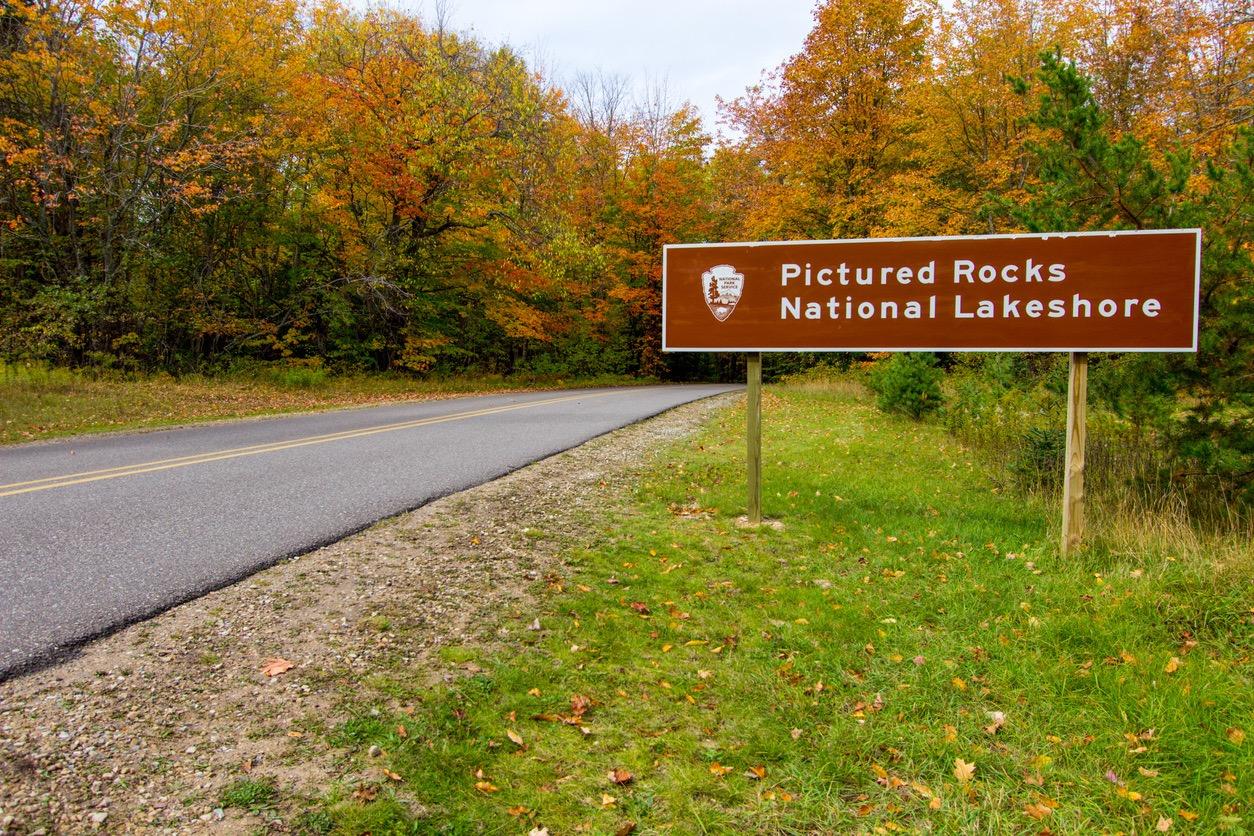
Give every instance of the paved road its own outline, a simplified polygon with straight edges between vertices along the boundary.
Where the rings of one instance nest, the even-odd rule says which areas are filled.
[[[378,520],[494,478],[609,431],[690,401],[732,390],[729,386],[693,385],[515,394],[402,404],[135,434],[101,436],[0,448],[0,679],[90,639],[232,582],[281,559],[339,539]]]

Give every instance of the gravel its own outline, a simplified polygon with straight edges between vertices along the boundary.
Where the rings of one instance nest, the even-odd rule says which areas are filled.
[[[342,697],[370,674],[403,665],[410,676],[432,684],[477,670],[471,661],[458,666],[441,659],[440,649],[509,641],[502,615],[530,613],[533,597],[564,547],[595,537],[595,520],[609,502],[630,488],[641,464],[669,441],[691,433],[737,396],[727,395],[691,403],[517,471],[509,476],[394,517],[333,545],[269,568],[239,582],[94,642],[59,664],[0,683],[0,835],[78,832],[211,833],[291,832],[300,813],[342,776],[345,751],[332,746],[326,733],[340,722]],[[272,800],[252,812],[226,804],[223,792],[243,780],[269,782],[277,789]],[[294,664],[271,677],[261,671],[277,658]]]

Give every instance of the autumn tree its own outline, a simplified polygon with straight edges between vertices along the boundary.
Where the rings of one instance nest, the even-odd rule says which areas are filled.
[[[765,82],[726,106],[726,118],[758,161],[762,180],[755,189],[757,197],[744,219],[747,237],[776,238],[866,237],[882,227],[886,182],[891,174],[909,165],[912,115],[907,108],[908,92],[924,71],[928,20],[922,8],[906,0],[871,0],[865,3],[829,0],[815,10],[815,24],[801,51]]]

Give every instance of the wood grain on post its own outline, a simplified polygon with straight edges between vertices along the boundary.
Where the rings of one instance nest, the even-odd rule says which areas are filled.
[[[1065,464],[1061,551],[1064,556],[1080,544],[1084,531],[1084,479],[1086,432],[1086,413],[1088,356],[1083,352],[1070,353]]]
[[[748,489],[747,512],[748,523],[756,525],[761,522],[761,385],[762,354],[752,353],[747,356],[747,482]]]

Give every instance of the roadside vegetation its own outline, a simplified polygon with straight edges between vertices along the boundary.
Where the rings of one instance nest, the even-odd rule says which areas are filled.
[[[883,415],[855,380],[812,380],[768,388],[764,405],[764,513],[779,525],[743,528],[743,409],[725,411],[704,433],[681,442],[640,476],[638,488],[599,511],[597,540],[566,551],[563,564],[539,585],[535,610],[509,612],[482,628],[486,643],[456,648],[453,683],[433,686],[401,665],[384,666],[344,700],[347,719],[329,737],[346,752],[345,781],[329,789],[319,813],[323,828],[347,833],[458,832],[473,827],[502,832],[889,832],[922,828],[943,832],[1244,832],[1252,823],[1254,599],[1248,582],[1254,562],[1248,537],[1213,534],[1178,538],[1152,523],[1135,529],[1106,527],[1099,509],[1086,546],[1065,560],[1058,557],[1056,496],[1015,489],[978,449],[948,433],[943,424]]]
[[[574,377],[532,374],[426,377],[398,374],[331,374],[316,365],[249,364],[218,375],[170,375],[50,368],[34,363],[0,364],[0,445],[86,433],[160,427],[215,420],[482,393],[595,386],[648,384],[648,379],[609,375]]]

